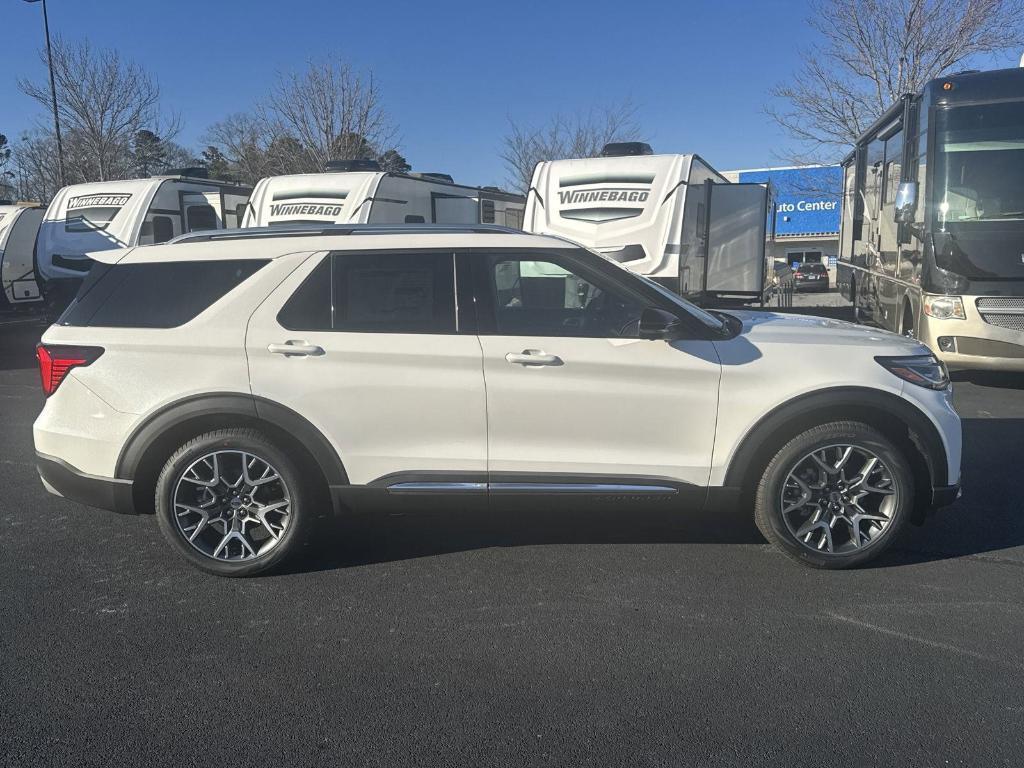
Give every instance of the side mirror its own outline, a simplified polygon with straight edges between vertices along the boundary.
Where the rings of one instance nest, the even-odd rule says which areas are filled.
[[[899,185],[894,203],[895,219],[896,223],[909,223],[913,222],[917,204],[917,200],[918,186],[917,182],[904,182]]]
[[[682,323],[678,317],[666,311],[655,308],[645,308],[642,313],[640,319],[638,336],[642,339],[660,340],[669,340],[679,338],[682,330]]]

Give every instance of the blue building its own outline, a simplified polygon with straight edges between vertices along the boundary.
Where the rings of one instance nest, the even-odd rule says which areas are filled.
[[[842,170],[838,165],[768,168],[733,171],[723,173],[729,180],[738,182],[771,183],[776,206],[775,227],[775,239],[770,252],[775,259],[794,265],[799,263],[818,262],[827,264],[834,281],[835,261],[838,249],[841,210]]]

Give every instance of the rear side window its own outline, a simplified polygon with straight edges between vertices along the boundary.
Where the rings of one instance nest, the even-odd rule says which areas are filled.
[[[268,260],[248,259],[249,260],[194,261],[109,265],[95,264],[75,300],[58,320],[59,324],[69,326],[167,328],[179,326],[191,320],[266,264]]]
[[[289,330],[299,330],[415,334],[447,334],[456,332],[454,285],[454,258],[452,253],[378,253],[374,254],[336,254],[325,258],[300,286],[278,314],[278,321]]]

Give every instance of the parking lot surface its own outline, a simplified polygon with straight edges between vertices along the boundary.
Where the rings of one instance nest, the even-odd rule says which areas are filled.
[[[252,580],[222,580],[191,569],[162,542],[153,519],[94,511],[45,494],[35,475],[30,427],[43,402],[31,350],[38,325],[0,326],[0,765],[215,765],[637,765],[1020,766],[1024,749],[1024,508],[1021,494],[1024,379],[992,376],[957,377],[954,395],[965,425],[965,498],[921,527],[908,529],[896,547],[870,568],[838,573],[803,570],[764,544],[744,509],[721,515],[569,513],[550,507],[514,514],[450,510],[343,523],[290,572]]]

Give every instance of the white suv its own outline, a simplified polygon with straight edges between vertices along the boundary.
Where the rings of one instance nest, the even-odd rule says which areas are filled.
[[[360,507],[474,500],[491,505],[525,497],[531,504],[672,504],[681,511],[729,502],[751,504],[760,531],[784,553],[808,565],[837,569],[861,563],[881,553],[904,525],[957,497],[962,436],[945,371],[921,343],[881,331],[819,318],[739,311],[706,312],[615,263],[561,239],[494,228],[358,227],[191,234],[162,245],[102,253],[75,300],[37,349],[47,402],[34,427],[39,472],[47,489],[86,504],[123,511],[154,511],[171,546],[196,565],[220,575],[255,575],[296,552],[319,516]]]

